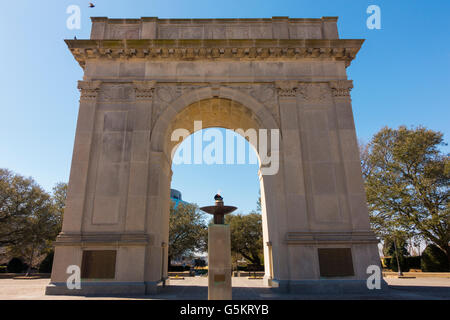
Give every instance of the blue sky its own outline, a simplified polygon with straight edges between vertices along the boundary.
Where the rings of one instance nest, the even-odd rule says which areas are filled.
[[[142,16],[157,16],[161,18],[251,18],[281,16],[316,18],[323,16],[339,16],[339,33],[342,38],[362,38],[367,39],[356,59],[348,69],[349,78],[354,80],[355,86],[352,92],[353,106],[358,137],[366,141],[383,126],[396,127],[403,124],[409,126],[423,125],[431,129],[442,131],[447,142],[449,137],[450,47],[449,0],[422,1],[338,0],[282,1],[233,1],[154,1],[96,0],[94,10],[87,7],[89,1],[65,0],[28,1],[17,0],[4,3],[0,15],[0,35],[2,42],[0,53],[0,65],[2,72],[0,79],[0,167],[10,169],[23,175],[34,177],[45,189],[50,190],[55,183],[68,180],[77,117],[79,92],[76,88],[76,81],[82,79],[82,71],[67,49],[63,39],[88,38],[90,33],[90,16],[106,16],[114,18],[138,18]],[[219,188],[227,200],[244,212],[254,209],[258,190],[257,168],[253,165],[235,166],[174,166],[173,187],[181,189],[184,199],[201,205],[211,203],[213,195]],[[73,4],[82,7],[82,21],[81,30],[66,29],[67,7]],[[367,8],[371,3],[381,7],[382,30],[370,30],[366,28]]]

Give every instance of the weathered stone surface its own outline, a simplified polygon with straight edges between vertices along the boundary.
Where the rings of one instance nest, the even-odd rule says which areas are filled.
[[[318,19],[304,19],[284,17],[276,17],[261,19],[161,19],[154,17],[146,17],[139,19],[110,19],[102,18],[92,18],[92,26],[91,39],[164,39],[338,39],[337,24],[337,17],[325,17]]]
[[[172,151],[176,144],[170,138],[174,129],[183,128],[192,134],[195,120],[203,120],[203,128],[217,126],[232,129],[280,129],[280,143],[278,149],[269,145],[269,153],[279,155],[279,170],[273,175],[262,175],[266,165],[260,169],[264,247],[265,281],[272,285],[291,290],[318,282],[320,278],[318,248],[346,248],[351,250],[354,275],[339,278],[343,284],[353,282],[364,283],[366,266],[379,263],[375,236],[370,230],[358,154],[350,94],[353,83],[347,79],[346,69],[364,41],[339,39],[336,24],[337,18],[327,17],[319,19],[291,19],[285,16],[266,19],[160,19],[156,18],[124,19],[93,18],[91,40],[66,40],[69,49],[84,70],[84,78],[78,85],[81,92],[79,113],[63,228],[56,244],[56,254],[49,293],[65,293],[66,269],[69,264],[81,266],[83,250],[117,250],[115,278],[86,287],[89,293],[105,293],[110,287],[115,292],[139,292],[154,293],[167,276],[169,198]],[[320,289],[334,284],[331,280],[321,279]]]
[[[213,224],[208,227],[208,262],[209,266],[208,271],[208,300],[232,300],[231,276],[232,272],[231,265],[231,251],[230,226],[228,225]]]

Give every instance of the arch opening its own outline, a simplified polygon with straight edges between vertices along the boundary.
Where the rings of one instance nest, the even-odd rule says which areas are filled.
[[[248,140],[257,153],[257,137],[253,136],[254,132],[258,136],[258,130],[263,128],[258,118],[251,110],[239,103],[230,99],[218,98],[210,98],[197,101],[189,105],[178,113],[171,122],[167,129],[164,152],[172,157],[175,150],[180,144],[179,137],[185,138],[198,130],[210,128],[223,128],[232,130],[241,135]]]
[[[268,234],[266,202],[263,178],[260,171],[261,159],[258,149],[259,129],[265,129],[258,115],[252,110],[242,104],[231,99],[221,98],[206,98],[190,104],[174,115],[167,126],[163,138],[162,151],[168,161],[170,172],[166,182],[162,183],[167,189],[162,192],[169,194],[171,186],[178,190],[186,190],[187,186],[173,183],[174,166],[178,165],[180,149],[183,149],[182,154],[188,149],[192,150],[188,158],[192,159],[188,165],[202,164],[226,167],[230,164],[239,164],[242,157],[237,149],[240,142],[245,141],[245,161],[244,165],[248,165],[252,155],[256,161],[254,162],[257,182],[260,193],[261,208],[263,257],[265,278],[269,278],[273,275],[271,247]],[[204,163],[206,162],[195,163],[195,152],[204,152],[205,142],[200,138],[200,149],[196,149],[191,145],[187,148],[182,146],[190,139],[195,143],[195,136],[213,131],[220,132],[226,143],[219,144],[223,155],[222,162]],[[208,202],[199,202],[196,198],[192,199],[189,193],[182,197],[196,203],[200,205],[210,205],[215,192],[222,191],[220,187],[213,187],[202,185],[202,192],[207,195]],[[233,163],[227,163],[227,155],[230,150],[227,145],[231,136],[233,140]],[[161,212],[167,221],[165,225],[169,226],[170,200]],[[227,197],[225,201],[231,205],[235,202],[232,195]],[[255,192],[254,196],[249,196],[255,205],[259,195]],[[212,144],[217,139],[217,135],[206,144],[206,148],[208,143]],[[235,184],[239,187],[240,181],[236,178]],[[214,172],[209,171],[209,181]],[[267,149],[270,154],[270,144]],[[198,185],[198,179],[194,182]],[[169,239],[169,231],[166,235]],[[164,257],[168,257],[168,252]]]
[[[260,189],[258,174],[259,166],[257,162],[249,163],[251,157],[256,158],[256,153],[247,141],[240,135],[228,129],[213,127],[194,132],[182,142],[178,149],[186,150],[185,145],[190,144],[188,139],[195,139],[195,135],[207,135],[209,131],[216,131],[228,137],[221,146],[221,153],[226,155],[230,137],[238,142],[233,144],[235,156],[237,152],[238,145],[244,142],[247,156],[245,163],[222,163],[195,165],[192,160],[189,164],[172,161],[171,193],[173,189],[182,191],[186,205],[175,210],[170,207],[169,240],[168,256],[173,259],[169,264],[169,272],[181,268],[183,264],[194,267],[194,259],[202,259],[208,263],[208,250],[204,243],[206,239],[201,237],[193,231],[199,228],[192,220],[185,218],[194,216],[193,206],[198,207],[210,205],[214,202],[213,197],[215,193],[220,193],[225,199],[225,204],[238,206],[238,210],[225,218],[226,224],[231,224],[232,256],[232,265],[234,271],[249,264],[261,266],[259,272],[264,270],[262,222],[262,214],[257,205],[259,187]],[[187,239],[191,236],[197,236],[199,241],[195,243],[196,247],[191,250],[187,250],[185,255],[176,257],[172,256],[174,252],[179,252],[180,238],[183,234]],[[206,236],[206,227],[211,221],[211,215],[203,214],[203,217],[196,216],[196,221],[204,226]],[[185,235],[185,228],[180,226],[176,219],[177,215],[185,219],[187,226],[194,232]],[[254,241],[249,242],[248,247],[242,247],[246,236],[252,236]],[[195,271],[198,276],[205,271],[198,267]],[[208,149],[208,145],[203,145],[204,149]]]

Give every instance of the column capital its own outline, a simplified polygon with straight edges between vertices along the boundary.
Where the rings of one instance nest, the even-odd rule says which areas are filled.
[[[135,90],[136,96],[136,100],[148,100],[152,99],[154,92],[156,81],[133,81],[133,85]]]
[[[329,83],[331,90],[332,88],[332,93],[334,97],[348,97],[350,96],[350,92],[353,87],[353,81],[351,80],[339,80],[337,81],[330,81]]]
[[[78,81],[78,89],[79,89],[81,93],[80,100],[96,100],[102,81]]]
[[[299,85],[299,81],[275,81],[275,86],[277,90],[279,97],[296,97]]]

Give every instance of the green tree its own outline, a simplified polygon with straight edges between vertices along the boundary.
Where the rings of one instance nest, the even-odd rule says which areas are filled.
[[[6,169],[0,169],[0,245],[4,246],[9,245],[18,245],[23,244],[23,239],[29,235],[30,229],[30,222],[34,222],[31,218],[39,216],[45,209],[49,209],[51,201],[49,196],[33,179],[24,177],[13,173]]]
[[[55,212],[55,217],[59,222],[57,228],[58,233],[61,231],[64,211],[66,203],[67,195],[67,191],[68,187],[67,183],[61,182],[57,183],[53,189],[52,200]]]
[[[422,254],[421,261],[421,268],[423,272],[446,272],[450,271],[450,265],[444,252],[438,247],[436,245],[430,244],[426,248]]]
[[[383,244],[383,254],[386,256],[391,256],[395,255],[395,249],[397,246],[398,253],[403,256],[408,256],[409,254],[406,247],[407,245],[406,239],[403,237],[404,238],[398,237],[395,239],[397,243],[394,243],[394,237],[388,237],[390,238],[386,238]]]
[[[36,260],[38,256],[48,251],[51,247],[52,242],[56,237],[60,229],[61,219],[56,210],[51,196],[42,189],[33,179],[24,177],[5,169],[0,169],[0,245],[7,248],[8,255],[13,256],[22,257],[29,267],[28,272],[38,261]]]
[[[249,261],[253,264],[261,265],[263,257],[262,218],[261,220],[261,215],[255,212],[253,212],[246,215],[240,214],[227,215],[225,218],[225,223],[230,225],[231,241],[231,250],[233,254],[239,254]]]
[[[33,181],[18,175],[13,174],[12,172],[6,169],[0,169],[0,246],[12,245],[19,243],[25,232],[25,224],[26,218],[29,212],[29,206],[31,205],[28,200],[29,199],[36,197],[37,191]]]
[[[261,204],[261,190],[259,190],[258,194],[258,198],[256,204],[257,205],[256,210],[257,213],[261,213],[262,209]]]
[[[393,234],[419,235],[440,247],[450,261],[450,221],[449,194],[450,162],[448,154],[442,154],[438,147],[444,145],[442,133],[419,127],[411,129],[402,126],[397,129],[384,128],[377,133],[369,144],[360,148],[362,167],[372,227],[384,239]]]
[[[387,266],[395,272],[399,271],[398,268],[400,265],[400,269],[403,273],[409,271],[409,268],[406,257],[410,255],[409,254],[407,248],[407,239],[406,241],[407,235],[405,234],[393,234],[386,238],[383,244],[383,252],[385,256],[390,256],[389,265]],[[398,262],[396,261],[398,256]]]
[[[206,247],[207,231],[207,226],[204,218],[204,214],[200,211],[197,205],[183,203],[179,203],[175,209],[173,202],[171,204],[169,222],[169,263],[173,258],[184,255],[188,255],[196,251],[204,251]]]

